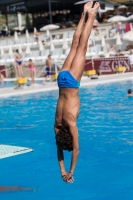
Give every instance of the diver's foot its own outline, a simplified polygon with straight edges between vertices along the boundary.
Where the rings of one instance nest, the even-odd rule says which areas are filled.
[[[85,13],[90,9],[92,8],[93,2],[92,0],[91,2],[87,2],[84,6],[84,13]]]
[[[95,17],[97,13],[100,6],[100,5],[97,1],[94,5],[94,7],[89,9],[88,10],[89,17],[92,16],[90,17],[94,16]]]

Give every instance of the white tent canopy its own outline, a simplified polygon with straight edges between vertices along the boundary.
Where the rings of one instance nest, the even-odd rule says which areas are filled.
[[[30,38],[29,37],[29,33],[27,29],[26,31],[26,39]]]
[[[92,40],[89,38],[88,40],[87,51],[89,51],[90,50],[90,46],[94,45],[93,44]]]
[[[128,21],[128,18],[123,16],[118,15],[113,17],[112,17],[108,19],[108,22],[113,22],[111,23],[115,22],[124,21]]]
[[[83,4],[87,2],[86,0],[82,1],[79,1],[75,3],[74,4],[74,5]]]
[[[51,38],[50,45],[50,50],[52,53],[55,49],[52,39]]]
[[[121,46],[122,44],[122,43],[119,32],[117,32],[116,45]]]
[[[129,20],[133,20],[133,14],[129,16],[128,19]]]
[[[29,45],[27,45],[26,52],[27,55],[31,54],[31,51]]]
[[[46,32],[47,39],[48,38],[50,37],[50,33],[48,29]]]
[[[130,31],[126,33],[123,35],[123,40],[131,42],[133,41],[133,31]]]
[[[131,22],[130,25],[130,30],[133,31],[133,26]]]
[[[44,50],[44,47],[41,41],[39,41],[39,50],[42,51]]]
[[[37,30],[35,26],[34,28],[34,34],[38,33],[37,32]]]
[[[121,5],[117,8],[120,9],[122,9],[129,8],[125,5]]]
[[[22,54],[22,49],[20,45],[19,48],[19,53]]]
[[[89,38],[88,40],[88,44],[89,46],[93,44],[92,40]]]
[[[55,30],[61,27],[57,26],[59,25],[50,24],[45,26],[41,28],[40,27],[40,31],[54,30]]]
[[[14,37],[15,42],[19,41],[18,40],[18,35],[16,31],[15,30]]]
[[[5,31],[8,32],[8,28],[6,24],[5,27]]]
[[[104,13],[110,10],[114,10],[114,8],[109,7],[105,7],[105,9],[103,9],[99,8],[98,12],[100,13]]]
[[[4,55],[4,50],[2,46],[0,49],[1,55]]]
[[[64,50],[68,49],[68,44],[65,38],[64,40],[63,45],[62,49],[63,47],[63,51]]]
[[[107,2],[103,1],[99,1],[100,4],[105,4],[105,10],[114,10],[114,4],[112,3]],[[76,2],[75,1],[74,5],[83,4],[87,3],[88,1],[92,1],[90,0],[84,0]]]
[[[9,50],[9,56],[12,56],[13,54],[12,47],[10,45]]]
[[[20,31],[22,28],[22,18],[21,13],[17,13],[18,21],[18,27]]]
[[[101,46],[104,47],[105,45],[105,39],[103,35],[102,34]]]

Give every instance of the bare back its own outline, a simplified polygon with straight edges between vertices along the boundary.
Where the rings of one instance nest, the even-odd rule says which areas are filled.
[[[59,91],[59,97],[56,110],[55,122],[55,126],[57,127],[64,126],[68,126],[69,121],[74,120],[75,122],[77,118],[79,113],[80,101],[78,94],[78,89],[66,88],[60,88]]]

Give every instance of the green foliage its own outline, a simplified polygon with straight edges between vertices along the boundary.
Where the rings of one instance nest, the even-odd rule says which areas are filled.
[[[31,23],[29,15],[26,15],[26,29],[28,29],[31,25]]]
[[[15,77],[15,71],[14,67],[12,63],[11,62],[9,67],[10,69],[10,77],[13,78]]]

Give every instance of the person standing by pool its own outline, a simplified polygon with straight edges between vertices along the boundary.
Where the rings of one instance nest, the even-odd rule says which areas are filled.
[[[39,37],[40,33],[38,32],[36,32],[34,36],[35,37],[35,41],[36,41],[38,45],[39,43]]]
[[[35,69],[34,64],[31,58],[29,61],[29,64],[30,72],[32,83],[33,86],[35,83],[35,77],[34,79],[35,73]]]
[[[52,83],[52,62],[51,55],[49,55],[46,61],[46,73],[45,78],[43,82],[43,84],[45,84],[48,77],[49,79],[49,76]]]
[[[73,175],[77,160],[79,152],[78,135],[78,130],[76,125],[76,121],[78,117],[80,108],[80,102],[78,93],[79,91],[80,82],[83,72],[85,64],[85,58],[87,47],[88,39],[90,35],[93,25],[94,20],[100,6],[98,2],[94,4],[93,2],[89,2],[85,4],[83,13],[73,37],[73,40],[70,52],[59,74],[58,79],[59,92],[59,96],[56,109],[54,129],[55,133],[57,149],[57,155],[61,173],[63,180],[67,182],[73,183]],[[71,160],[70,169],[68,174],[65,169],[64,162],[63,150],[72,151],[72,156]],[[88,14],[88,18],[85,24],[85,19]]]
[[[0,71],[0,82],[4,81],[4,76]]]
[[[30,70],[31,82],[32,87],[33,86],[35,82],[35,77],[34,79],[35,73],[35,67],[33,62],[32,59],[29,59],[29,64],[24,66],[28,67],[26,66],[28,66]]]
[[[22,55],[20,54],[18,49],[17,48],[14,58],[15,56],[15,64],[18,74],[19,77],[24,77],[23,71],[22,68]]]
[[[130,55],[128,56],[131,68],[131,71],[133,71],[133,50],[130,50]]]

